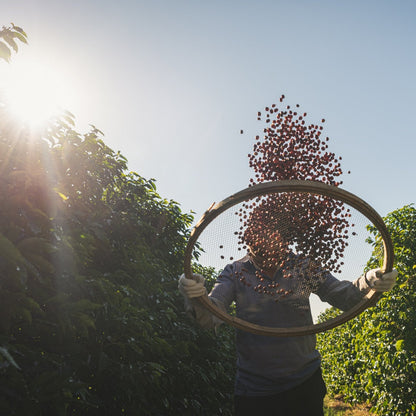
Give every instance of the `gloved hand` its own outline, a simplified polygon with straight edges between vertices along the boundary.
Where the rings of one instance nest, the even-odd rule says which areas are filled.
[[[202,296],[207,293],[204,283],[205,279],[202,275],[198,274],[194,274],[195,280],[191,279],[187,279],[183,273],[179,279],[178,288],[181,294],[189,299]]]
[[[382,274],[381,270],[378,268],[367,271],[365,275],[365,280],[370,287],[374,290],[378,292],[383,292],[391,290],[395,286],[398,273],[396,269],[394,269],[390,272]]]

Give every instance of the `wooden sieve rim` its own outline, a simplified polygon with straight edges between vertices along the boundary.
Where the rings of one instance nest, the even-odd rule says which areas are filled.
[[[367,217],[378,230],[383,240],[384,254],[382,272],[388,272],[392,270],[394,258],[393,244],[389,233],[382,218],[370,205],[355,195],[338,187],[315,181],[295,180],[280,180],[282,181],[265,182],[251,186],[236,193],[218,203],[211,206],[203,215],[192,231],[185,251],[184,268],[185,278],[192,279],[191,261],[193,256],[194,246],[203,230],[221,213],[240,202],[271,193],[288,192],[309,193],[332,197],[348,204]],[[326,331],[344,323],[361,313],[369,307],[374,305],[381,296],[380,292],[370,290],[357,305],[335,317],[321,323],[298,327],[284,328],[267,327],[251,323],[231,315],[223,311],[212,302],[207,295],[196,298],[203,306],[220,319],[239,329],[260,335],[277,337],[300,336]]]

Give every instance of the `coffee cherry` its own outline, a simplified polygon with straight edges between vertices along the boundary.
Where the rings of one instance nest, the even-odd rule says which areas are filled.
[[[339,271],[344,250],[348,245],[350,212],[345,208],[343,203],[324,196],[290,193],[283,193],[278,195],[270,195],[259,197],[245,203],[238,213],[242,225],[239,232],[234,232],[238,237],[239,249],[249,246],[253,249],[262,249],[267,241],[270,246],[264,251],[264,263],[262,267],[272,269],[281,266],[284,278],[292,278],[297,275],[305,278],[318,271],[304,270],[299,266],[296,270],[285,262],[291,245],[296,247],[298,253],[306,259],[312,259],[323,268],[327,268],[335,272]],[[312,124],[306,125],[307,112],[292,111],[288,104],[284,110],[280,110],[273,104],[265,107],[267,128],[263,129],[264,137],[256,136],[252,151],[249,155],[249,165],[254,171],[254,178],[249,179],[249,187],[260,182],[290,179],[312,180],[338,186],[344,182],[338,179],[343,172],[340,163],[343,157],[335,157],[334,153],[328,151],[328,137],[321,139],[323,125]],[[261,273],[255,273],[258,281],[266,286],[256,286],[258,292],[277,296],[273,290],[275,286],[265,283]],[[280,240],[269,241],[260,235],[276,228],[275,224],[279,224]],[[286,296],[292,292],[279,292],[279,296]],[[283,102],[285,97],[283,94],[278,101]],[[259,110],[257,114],[259,121],[262,114]],[[315,276],[316,281],[324,277],[320,276]],[[322,117],[321,124],[326,121]]]

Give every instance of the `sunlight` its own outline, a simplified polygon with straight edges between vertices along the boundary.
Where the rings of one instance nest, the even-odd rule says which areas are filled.
[[[49,65],[42,64],[40,59],[27,58],[25,59],[17,59],[9,64],[0,64],[0,88],[2,95],[2,99],[12,114],[23,123],[30,125],[30,127],[39,127],[42,125],[62,108],[69,100],[71,93],[67,84],[61,76],[59,71]]]

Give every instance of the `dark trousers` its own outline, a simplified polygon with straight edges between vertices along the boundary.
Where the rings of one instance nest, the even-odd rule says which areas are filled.
[[[235,416],[251,416],[255,415],[268,416],[323,416],[323,400],[326,394],[326,388],[320,368],[307,380],[300,385],[284,392],[269,396],[235,396],[234,405],[235,403]]]

